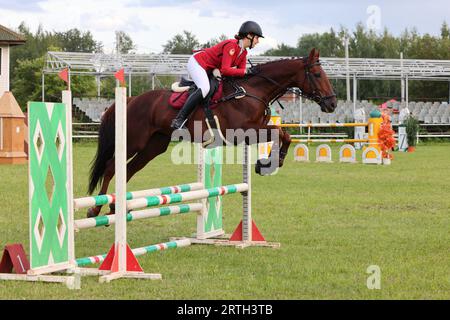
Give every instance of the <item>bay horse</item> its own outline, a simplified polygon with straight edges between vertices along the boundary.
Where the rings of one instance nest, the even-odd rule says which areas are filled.
[[[290,136],[279,127],[268,124],[271,115],[269,106],[270,102],[283,95],[289,88],[298,87],[301,91],[303,96],[313,100],[320,105],[322,112],[333,112],[336,107],[336,96],[327,76],[321,66],[319,59],[319,51],[313,48],[308,57],[284,59],[273,61],[255,66],[256,74],[248,75],[243,78],[223,79],[223,96],[234,92],[236,83],[246,90],[246,97],[239,99],[234,99],[220,103],[213,111],[219,122],[222,133],[229,129],[257,130],[265,129],[270,133],[272,129],[276,129],[279,137],[278,167],[282,166],[291,141]],[[129,99],[127,105],[127,159],[132,159],[127,162],[127,181],[153,159],[167,150],[173,130],[170,126],[172,120],[178,112],[169,105],[170,90],[153,90]],[[88,191],[91,195],[100,183],[102,185],[99,194],[106,194],[110,182],[114,175],[115,167],[114,151],[115,147],[115,109],[113,104],[104,114],[100,125],[97,152],[91,165],[89,187]],[[203,133],[208,130],[205,121],[205,113],[202,109],[197,107],[191,115],[186,124],[193,142],[204,142],[194,140],[194,121],[200,121]],[[87,217],[96,217],[100,212],[102,206],[96,206],[88,209]],[[269,133],[266,139],[257,143],[272,141]],[[255,170],[260,173],[260,164],[256,165]],[[113,206],[110,206],[113,214]]]

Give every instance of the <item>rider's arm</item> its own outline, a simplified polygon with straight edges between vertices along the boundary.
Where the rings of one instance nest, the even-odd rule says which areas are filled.
[[[244,70],[244,74],[246,72],[247,60],[246,55],[247,53],[244,49],[244,52],[241,54],[246,56],[245,57],[241,57],[241,61],[239,63],[238,68]]]
[[[242,77],[245,75],[245,71],[246,59],[242,59],[244,60],[243,64],[242,61],[238,67],[239,68],[232,68],[232,63],[235,56],[239,54],[239,49],[236,50],[234,45],[233,43],[229,43],[223,47],[223,53],[221,67],[220,71],[223,76],[235,76]]]

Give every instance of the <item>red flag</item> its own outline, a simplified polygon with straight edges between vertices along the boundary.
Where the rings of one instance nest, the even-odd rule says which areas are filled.
[[[63,69],[62,71],[58,73],[58,75],[61,79],[67,83],[68,83],[69,79],[68,81],[68,68]]]
[[[119,80],[120,83],[123,87],[125,84],[125,77],[124,70],[123,68],[121,69],[115,73],[115,77],[118,81]]]

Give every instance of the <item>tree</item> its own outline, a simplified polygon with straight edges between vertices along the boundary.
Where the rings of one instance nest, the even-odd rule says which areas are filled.
[[[77,29],[72,29],[62,32],[56,32],[54,35],[56,42],[55,44],[63,51],[70,52],[102,52],[102,43],[94,41],[92,34],[88,31],[84,33]]]
[[[345,50],[343,42],[344,38],[340,38],[338,33],[337,35],[332,27],[329,32],[326,32],[322,34],[318,48],[320,51],[321,56],[332,57],[341,57],[345,56]]]
[[[164,53],[179,54],[192,54],[193,51],[200,48],[200,44],[195,35],[188,31],[184,30],[182,34],[177,34],[163,46],[164,50],[163,51]]]
[[[26,39],[26,44],[15,47],[12,47],[11,54],[11,66],[10,66],[12,73],[16,67],[19,60],[28,59],[35,59],[41,57],[47,53],[49,47],[56,42],[50,33],[44,31],[42,25],[39,25],[37,30],[34,35],[25,24],[23,21],[18,28],[18,32]]]
[[[450,29],[447,23],[444,21],[441,27],[441,38],[444,39],[449,39],[450,35]]]
[[[352,57],[359,58],[377,58],[377,53],[375,47],[376,42],[380,40],[379,39],[376,34],[373,30],[367,31],[367,30],[362,23],[358,23],[356,27],[352,37],[350,39],[349,46],[349,50]]]
[[[200,46],[203,48],[208,48],[213,46],[219,43],[228,39],[228,38],[224,33],[217,38],[213,38],[208,41]]]
[[[308,56],[312,48],[322,49],[320,45],[321,41],[321,36],[318,32],[313,34],[306,34],[300,37],[298,41],[297,46],[298,54],[301,56]]]
[[[11,87],[20,105],[25,108],[27,101],[36,100],[40,100],[42,91],[41,80],[42,71],[45,65],[46,55],[48,51],[63,51],[92,52],[101,50],[101,43],[94,40],[90,32],[82,32],[77,29],[72,29],[62,32],[51,32],[45,31],[41,24],[33,35],[29,29],[23,21],[18,27],[18,31],[27,40],[24,45],[13,47],[11,51]],[[45,80],[46,101],[60,101],[61,90],[65,88],[65,84],[55,75],[46,75]],[[74,95],[90,95],[95,94],[96,85],[93,77],[86,77],[72,77],[72,90]]]
[[[299,54],[299,50],[296,48],[283,43],[280,44],[276,46],[278,47],[271,49],[270,49],[263,54],[263,55],[274,56],[298,56]]]
[[[12,91],[22,109],[25,110],[28,101],[41,101],[42,89],[41,80],[42,70],[45,63],[45,55],[39,58],[20,60],[14,71],[12,81],[14,84]],[[71,79],[73,96],[91,96],[95,95],[96,87],[95,82],[95,78],[91,76],[72,76]],[[55,74],[45,76],[45,101],[54,102],[61,101],[61,91],[66,89],[66,84]]]
[[[136,49],[136,47],[133,42],[133,41],[129,35],[122,31],[116,31],[116,48],[119,48],[119,53],[124,54],[133,53],[132,51]]]

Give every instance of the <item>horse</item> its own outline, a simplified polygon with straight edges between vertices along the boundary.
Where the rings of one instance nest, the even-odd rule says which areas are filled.
[[[298,87],[301,91],[303,96],[312,100],[319,104],[323,112],[333,112],[337,104],[333,88],[326,74],[321,66],[319,58],[319,51],[313,48],[308,57],[296,57],[277,60],[254,66],[255,72],[242,78],[223,78],[223,96],[233,93],[237,85],[245,89],[245,97],[222,102],[212,111],[220,124],[219,132],[223,133],[229,129],[241,129],[246,130],[253,129],[257,131],[265,129],[268,134],[265,141],[259,141],[255,143],[273,141],[270,132],[275,129],[278,134],[278,167],[282,167],[291,141],[289,134],[279,127],[272,125],[268,125],[270,118],[270,103],[284,94],[290,88]],[[170,90],[152,90],[128,100],[127,109],[127,159],[132,159],[127,162],[127,182],[150,161],[167,150],[173,131],[170,125],[177,112],[174,108],[169,105]],[[104,114],[100,125],[97,152],[91,164],[88,193],[92,194],[101,183],[99,195],[106,194],[110,182],[114,175],[115,167],[114,153],[115,147],[115,108],[113,104]],[[191,142],[205,142],[196,140],[194,133],[194,122],[201,123],[202,133],[209,130],[205,120],[205,113],[201,108],[197,107],[186,122],[186,127],[190,134]],[[102,206],[96,206],[88,209],[87,217],[96,217],[100,212]],[[255,168],[257,173],[261,174],[261,162]],[[114,207],[112,203],[110,214],[113,214]]]

